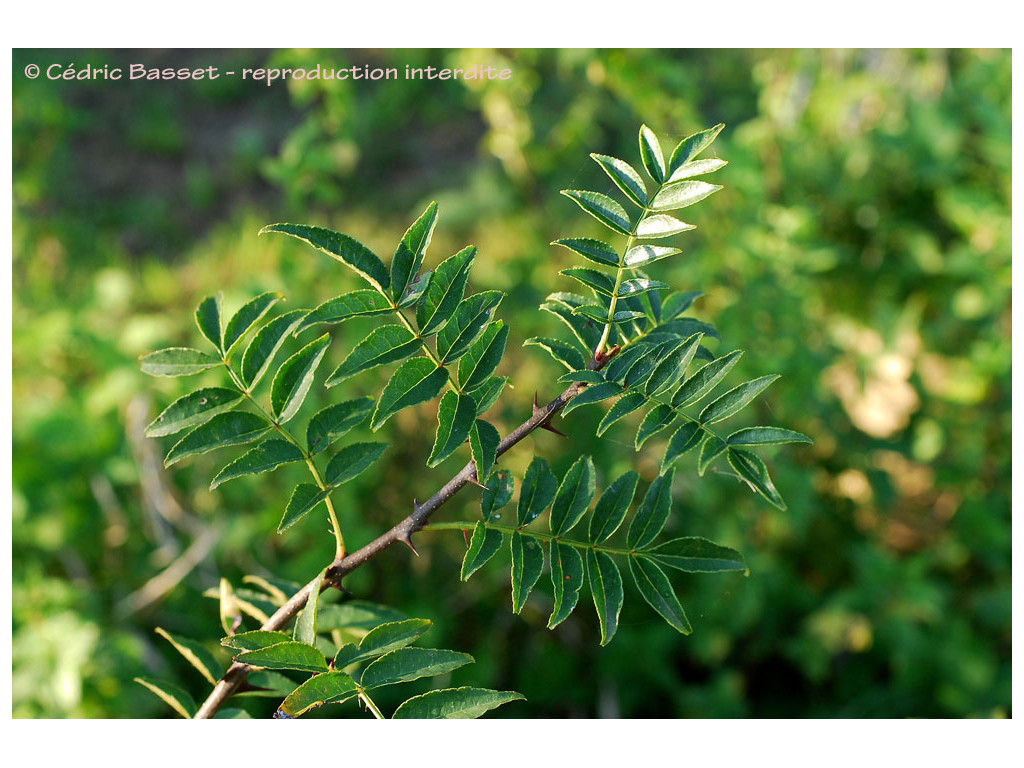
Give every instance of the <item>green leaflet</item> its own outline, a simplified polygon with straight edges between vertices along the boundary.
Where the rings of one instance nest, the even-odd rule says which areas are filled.
[[[416,618],[380,624],[366,633],[358,645],[343,645],[338,651],[333,662],[333,667],[338,670],[356,662],[382,655],[411,644],[429,630],[432,624],[429,620]]]
[[[331,459],[326,468],[324,476],[325,483],[333,489],[353,479],[363,472],[380,458],[389,445],[381,442],[357,442],[345,446]]]
[[[326,386],[332,387],[352,376],[380,365],[400,361],[414,353],[420,346],[419,340],[412,331],[400,325],[390,324],[377,327],[370,334],[357,344],[327,380]]]
[[[434,690],[407,700],[394,712],[393,719],[475,719],[488,711],[509,702],[526,698],[519,693],[510,691],[499,691],[467,687]]]
[[[605,296],[611,296],[615,289],[614,282],[614,278],[610,275],[600,271],[588,268],[571,268],[560,270],[559,274],[571,277],[583,284],[591,288],[598,293]]]
[[[573,308],[572,314],[577,315],[581,315],[593,321],[598,324],[603,325],[610,320],[613,323],[626,323],[644,317],[644,313],[639,311],[624,310],[616,311],[609,320],[607,309],[598,305],[588,304],[584,304]]]
[[[448,364],[463,355],[489,322],[494,311],[505,295],[500,291],[485,291],[469,297],[461,302],[450,320],[440,331],[437,337],[437,353],[443,364]]]
[[[489,477],[497,458],[497,450],[500,443],[500,435],[495,427],[488,422],[476,418],[469,435],[470,441],[471,455],[476,467],[476,473],[478,482],[483,478]],[[474,406],[474,415],[476,410]]]
[[[360,684],[363,688],[371,689],[447,673],[473,662],[473,657],[467,654],[448,650],[407,647],[391,651],[370,663],[363,672],[360,678]]]
[[[513,494],[514,488],[514,482],[510,473],[505,469],[491,475],[484,484],[485,488],[481,495],[481,511],[484,521],[490,522],[501,518],[498,512],[508,504]]]
[[[558,382],[568,384],[572,383],[599,384],[605,382],[605,376],[599,371],[589,370],[571,371],[559,377]]]
[[[186,691],[172,683],[147,677],[135,677],[133,681],[138,683],[156,695],[184,718],[192,719],[198,709],[196,703]]]
[[[622,393],[622,387],[616,383],[608,381],[586,387],[582,392],[574,397],[565,407],[562,412],[563,418],[577,408],[586,405],[599,402]]]
[[[651,397],[670,390],[684,378],[687,369],[694,357],[703,336],[697,332],[669,353],[656,367],[646,385],[646,394]]]
[[[260,381],[272,362],[276,354],[286,339],[296,328],[307,314],[305,310],[294,310],[274,318],[260,329],[249,343],[242,357],[241,372],[242,380],[250,390]]]
[[[738,551],[715,543],[707,539],[698,537],[684,537],[670,540],[644,551],[643,555],[652,559],[663,565],[690,573],[705,573],[738,571],[747,572],[747,567],[743,557]]]
[[[648,198],[646,187],[640,174],[629,164],[616,158],[599,154],[591,153],[591,157],[595,160],[614,182],[631,201],[642,207],[646,205]]]
[[[722,186],[700,181],[681,181],[664,186],[651,202],[651,209],[655,211],[667,211],[680,209],[695,204],[721,189]]]
[[[212,387],[199,389],[174,401],[146,428],[145,435],[149,437],[159,437],[174,434],[188,428],[204,423],[217,414],[232,409],[241,402],[242,394],[236,390]]]
[[[480,416],[492,407],[497,400],[505,386],[509,382],[509,377],[490,377],[484,384],[473,392],[472,395],[477,404],[477,411],[476,416]]]
[[[224,331],[223,338],[223,348],[226,356],[230,355],[249,329],[263,317],[275,303],[283,298],[282,294],[275,292],[265,292],[247,302],[230,319]]]
[[[390,280],[388,272],[381,260],[362,244],[347,235],[321,227],[283,223],[266,226],[258,233],[275,232],[290,235],[306,242],[349,267],[381,292],[385,292],[389,286]]]
[[[395,309],[384,295],[373,289],[358,289],[358,290],[333,298],[321,304],[307,314],[295,331],[296,335],[310,327],[320,324],[338,324],[354,317],[366,317],[392,313]]]
[[[254,696],[279,698],[286,695],[294,689],[295,683],[290,678],[277,672],[257,669],[249,672],[247,679],[248,684],[260,690],[237,693],[236,696]]]
[[[629,234],[632,226],[629,216],[623,207],[613,199],[597,192],[581,190],[562,190],[561,194],[573,200],[586,212],[606,226],[615,231],[625,235]]]
[[[674,292],[665,298],[662,305],[661,322],[668,322],[676,318],[688,309],[697,298],[701,297],[703,293],[699,291],[690,291],[686,292]]]
[[[441,392],[448,380],[448,370],[442,367],[438,368],[432,361],[424,357],[414,357],[404,362],[394,373],[378,399],[371,421],[371,429],[376,431],[392,416],[405,408],[413,406],[434,398]]]
[[[486,383],[501,361],[508,340],[509,329],[501,320],[497,320],[486,327],[481,335],[473,343],[459,361],[458,372],[458,381],[463,392],[471,393]]]
[[[621,282],[618,291],[616,295],[620,298],[628,298],[646,293],[652,291],[668,288],[668,284],[663,282],[644,278],[636,278]]]
[[[716,171],[728,164],[728,161],[715,158],[708,159],[689,162],[682,165],[672,172],[669,183],[675,182]]]
[[[588,508],[595,492],[595,475],[593,462],[590,456],[581,456],[569,469],[563,479],[554,498],[549,520],[550,530],[556,536],[562,536],[570,531],[580,520]]]
[[[248,443],[256,439],[267,431],[271,426],[261,417],[250,412],[230,411],[215,416],[207,422],[187,433],[170,449],[163,464],[168,467],[187,457],[208,452],[215,449]]]
[[[474,529],[470,544],[463,561],[460,577],[462,581],[466,581],[480,568],[484,565],[499,551],[502,541],[502,534],[494,529],[486,528],[483,522],[478,522]]]
[[[603,370],[605,378],[609,381],[623,382],[628,371],[643,357],[644,357],[656,347],[644,340],[627,345]]]
[[[685,164],[689,162],[713,142],[725,125],[720,123],[714,127],[697,132],[682,140],[674,150],[671,156],[669,166],[670,175],[675,176],[676,172]]]
[[[328,604],[321,607],[318,624],[321,631],[330,631],[336,629],[345,629],[366,631],[371,630],[387,622],[393,622],[405,619],[405,615],[391,607],[376,603],[360,600],[351,600],[341,604]]]
[[[426,250],[429,246],[438,217],[437,213],[438,207],[436,202],[431,202],[421,216],[412,224],[403,237],[393,256],[390,271],[391,284],[390,289],[391,297],[397,302],[401,299],[421,266]]]
[[[718,456],[726,450],[727,446],[726,442],[716,435],[711,435],[703,443],[699,458],[697,467],[699,476],[703,477],[706,471]]]
[[[573,346],[558,339],[539,337],[534,337],[526,340],[523,346],[538,346],[548,352],[554,360],[563,364],[571,371],[581,370],[586,367],[586,361],[581,353]]]
[[[317,610],[321,589],[322,582],[327,570],[323,568],[316,578],[315,585],[311,591],[306,604],[297,614],[293,631],[293,639],[297,642],[312,646],[316,645],[316,624]]]
[[[254,650],[289,641],[291,637],[283,632],[262,630],[251,631],[227,636],[220,641],[222,646],[233,649],[244,651]]]
[[[210,684],[215,684],[222,674],[224,670],[214,656],[205,646],[194,640],[170,633],[159,627],[154,631],[167,640]]]
[[[646,217],[638,223],[635,237],[639,239],[663,239],[695,228],[695,226],[682,221],[672,216],[664,214],[654,214]]]
[[[143,372],[155,376],[178,376],[191,375],[221,365],[220,360],[204,352],[192,348],[180,347],[159,350],[140,357],[140,367]]]
[[[596,432],[597,436],[603,435],[612,424],[646,404],[647,400],[643,395],[637,392],[628,392],[617,400],[601,421]]]
[[[666,165],[659,141],[653,131],[645,125],[641,125],[639,136],[639,143],[642,162],[649,175],[660,185],[666,179]]]
[[[601,646],[607,645],[612,639],[617,629],[618,619],[623,601],[623,588],[621,575],[613,559],[605,552],[587,548],[586,553],[587,576],[600,625],[601,637]]]
[[[753,490],[781,510],[786,510],[786,505],[773,483],[764,462],[756,455],[743,449],[730,447],[727,452],[729,463],[743,480],[747,482]]]
[[[512,533],[510,545],[512,563],[511,568],[512,606],[513,613],[520,614],[527,600],[529,595],[539,578],[543,569],[544,559],[543,549],[537,540],[532,537],[525,537],[517,530]]]
[[[552,629],[565,620],[572,612],[577,604],[580,590],[583,584],[584,566],[582,558],[576,549],[553,540],[550,544],[550,569],[554,598],[554,607],[548,623],[548,629]]]
[[[631,573],[638,590],[645,601],[671,626],[686,636],[692,632],[692,628],[667,576],[653,561],[640,557],[632,556],[628,558]]]
[[[601,543],[611,537],[623,521],[634,497],[639,478],[638,474],[633,471],[628,471],[620,476],[607,487],[599,499],[590,520],[588,532],[588,541],[595,544]]]
[[[323,654],[315,648],[302,642],[292,641],[288,641],[251,651],[244,652],[235,657],[235,661],[267,669],[276,669],[295,670],[309,672],[320,672],[327,671],[328,667]]]
[[[310,483],[300,483],[294,490],[276,532],[282,533],[300,520],[327,498],[327,492]]]
[[[398,304],[398,308],[407,308],[416,305],[428,286],[432,272],[428,270],[421,273],[411,281]]]
[[[598,323],[572,313],[576,308],[588,303],[584,297],[574,294],[563,292],[557,292],[547,296],[545,301],[541,306],[542,310],[550,312],[560,319],[570,330],[579,342],[581,352],[588,357],[599,341],[604,323],[604,315]]]
[[[650,486],[627,531],[627,545],[630,550],[642,549],[654,541],[664,526],[670,514],[672,499],[672,487],[675,471],[672,467],[664,474],[657,477]]]
[[[647,245],[639,245],[631,248],[626,252],[623,261],[623,267],[630,269],[634,269],[642,267],[654,262],[677,254],[681,252],[679,248]]]
[[[526,526],[542,514],[552,502],[558,489],[558,481],[543,458],[534,456],[526,472],[521,486],[517,512],[517,519],[519,527]]]
[[[564,238],[552,242],[551,245],[560,245],[571,250],[592,262],[608,266],[618,266],[619,256],[615,249],[603,241],[591,238]]]
[[[727,374],[736,363],[742,354],[742,350],[737,350],[718,358],[708,363],[688,378],[672,398],[672,405],[676,408],[682,408],[697,402],[709,393]]]
[[[298,351],[284,362],[277,371],[271,386],[271,409],[279,424],[285,423],[295,416],[302,404],[312,384],[315,372],[325,354],[330,343],[330,334],[325,334]]]
[[[776,374],[762,377],[743,383],[725,393],[705,407],[701,413],[699,419],[702,424],[711,424],[728,418],[738,412],[748,404],[780,376]]]
[[[792,430],[776,427],[756,426],[739,430],[729,435],[726,442],[730,445],[760,445],[794,443],[813,443],[812,439],[806,435]]]
[[[438,411],[438,425],[434,445],[427,463],[427,467],[435,467],[461,446],[469,436],[475,422],[477,405],[472,397],[449,390],[441,398]]]
[[[648,439],[671,425],[676,417],[675,411],[669,406],[662,404],[658,404],[648,412],[639,427],[635,440],[635,449],[639,450]]]
[[[373,409],[373,399],[368,397],[363,397],[345,401],[326,407],[314,415],[307,426],[306,435],[307,447],[311,454],[320,452],[342,437],[355,427],[363,423]]]
[[[441,263],[431,275],[416,309],[416,322],[422,336],[426,336],[436,332],[449,320],[462,299],[471,267],[477,251],[474,246],[468,246]]]
[[[201,302],[195,312],[195,319],[198,327],[202,334],[220,351],[222,350],[223,336],[221,314],[222,294],[218,293],[214,296],[208,297]]]
[[[327,704],[344,702],[356,696],[358,692],[356,684],[350,676],[334,670],[315,675],[287,695],[280,707],[280,712],[289,717],[296,718],[313,709]]]
[[[245,475],[262,473],[270,471],[283,464],[302,461],[306,458],[300,449],[293,444],[283,439],[267,439],[224,467],[214,478],[210,486],[211,491],[225,482]]]

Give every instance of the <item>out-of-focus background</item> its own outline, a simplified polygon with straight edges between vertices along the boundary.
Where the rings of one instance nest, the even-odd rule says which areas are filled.
[[[305,582],[332,556],[332,540],[312,518],[282,536],[273,533],[298,470],[236,481],[211,493],[207,483],[225,456],[205,457],[162,471],[162,445],[140,435],[153,415],[195,381],[147,378],[136,367],[139,354],[169,344],[200,344],[191,313],[202,297],[222,289],[229,310],[261,290],[280,289],[293,307],[311,306],[356,286],[355,277],[322,255],[283,238],[256,238],[258,228],[275,220],[317,223],[348,232],[387,258],[410,221],[434,198],[441,214],[428,265],[470,242],[480,247],[472,287],[507,290],[500,314],[513,328],[503,368],[515,381],[491,416],[504,432],[528,414],[533,393],[556,395],[558,366],[522,340],[559,331],[557,320],[536,309],[546,292],[573,288],[556,273],[573,259],[549,241],[596,230],[559,189],[611,186],[587,153],[602,152],[636,162],[637,127],[645,121],[668,143],[720,121],[727,125],[711,152],[731,161],[714,179],[726,187],[687,216],[699,229],[680,238],[687,255],[656,264],[653,275],[681,288],[705,290],[697,314],[720,327],[726,348],[746,348],[734,380],[781,372],[751,419],[807,432],[816,443],[770,450],[765,458],[790,509],[776,511],[721,473],[699,479],[688,456],[677,472],[675,534],[707,536],[744,551],[752,574],[672,576],[696,631],[683,638],[628,592],[619,634],[600,650],[590,598],[555,632],[546,631],[546,576],[520,618],[510,614],[506,568],[493,563],[464,585],[457,578],[464,545],[457,532],[422,535],[418,560],[403,547],[389,551],[345,582],[355,594],[435,621],[428,644],[471,652],[478,660],[453,682],[519,690],[529,699],[496,711],[497,716],[987,717],[1011,715],[1010,495],[1011,59],[1009,51],[105,51],[20,51],[14,53],[13,620],[13,713],[19,717],[163,717],[169,710],[131,679],[141,674],[175,679],[201,698],[207,685],[153,630],[156,626],[217,643],[217,601],[200,595],[220,580],[257,572]],[[311,81],[259,85],[228,78],[197,83],[26,80],[25,65],[56,63],[163,66],[496,65],[514,70],[509,81]],[[439,487],[466,457],[426,470],[435,412],[424,406],[385,428],[390,460],[337,495],[349,542],[367,542]],[[579,452],[593,453],[602,481],[631,466],[651,479],[665,439],[635,455],[625,426],[593,438],[601,410],[591,406],[564,420],[569,442],[540,432],[506,458],[518,478],[535,452],[561,472]],[[438,520],[473,519],[478,495],[469,488],[440,511]],[[337,332],[331,365],[372,325],[352,322]],[[351,381],[348,396],[375,392],[384,372]],[[248,700],[253,715],[269,715],[267,700]],[[324,715],[362,715],[350,706]]]

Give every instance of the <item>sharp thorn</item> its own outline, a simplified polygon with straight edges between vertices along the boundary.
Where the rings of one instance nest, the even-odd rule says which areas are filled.
[[[407,533],[403,536],[399,536],[399,540],[406,544],[414,554],[415,554],[418,558],[419,554],[411,540],[411,534]]]
[[[468,482],[476,486],[486,490],[487,486],[480,482],[475,474],[468,478]]]
[[[540,424],[540,428],[544,429],[562,437],[567,438],[568,436],[552,426],[549,422],[545,422]]]
[[[467,550],[470,546],[470,543],[467,530],[463,528],[462,532],[464,539]]]
[[[539,405],[537,392],[535,391],[533,406],[533,416],[535,416],[539,413],[543,411],[543,410]]]

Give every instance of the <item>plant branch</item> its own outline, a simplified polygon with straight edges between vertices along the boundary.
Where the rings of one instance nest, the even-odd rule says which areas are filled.
[[[425,525],[432,514],[476,476],[475,463],[471,461],[424,504],[415,504],[413,512],[387,532],[358,550],[334,561],[329,568],[320,589],[339,585],[344,576],[360,567],[397,541],[402,541],[411,546],[411,536]],[[545,406],[535,406],[532,416],[503,438],[497,449],[497,456],[501,456],[532,432],[546,424],[586,387],[585,383],[574,383],[561,394]],[[223,704],[239,687],[252,667],[235,661],[218,682],[196,714],[196,719],[210,719]],[[280,630],[304,606],[312,590],[316,588],[319,579],[315,578],[296,593],[270,617],[261,630]],[[587,368],[599,371],[614,355],[597,357]]]

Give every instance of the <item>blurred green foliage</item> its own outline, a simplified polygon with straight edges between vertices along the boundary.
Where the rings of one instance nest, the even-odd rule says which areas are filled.
[[[220,459],[200,457],[163,476],[158,443],[141,439],[141,426],[191,382],[148,379],[137,370],[137,355],[168,343],[196,343],[191,311],[202,297],[223,288],[228,312],[261,290],[281,290],[292,307],[312,306],[355,285],[345,270],[298,244],[254,236],[263,223],[289,220],[334,226],[385,256],[426,201],[438,199],[441,216],[429,259],[433,264],[469,241],[480,247],[473,287],[508,291],[499,313],[513,329],[503,368],[515,381],[493,414],[502,430],[521,422],[534,394],[555,395],[556,365],[521,341],[553,330],[556,321],[535,309],[546,292],[571,289],[557,273],[572,257],[546,243],[591,226],[558,189],[611,186],[588,152],[632,157],[641,121],[670,141],[720,121],[728,124],[714,150],[731,163],[716,176],[727,187],[697,213],[684,257],[660,263],[653,276],[682,288],[705,289],[697,313],[720,327],[726,348],[746,347],[735,381],[776,370],[785,376],[752,412],[749,423],[778,423],[813,436],[814,447],[779,449],[766,458],[790,510],[773,510],[723,474],[699,479],[683,459],[670,534],[704,535],[745,552],[752,576],[674,578],[696,631],[682,638],[629,596],[615,642],[599,650],[589,608],[549,633],[541,588],[518,618],[510,613],[508,579],[492,566],[463,586],[457,576],[464,545],[460,533],[422,534],[421,557],[391,549],[345,582],[353,593],[435,621],[429,643],[471,652],[478,661],[456,683],[521,690],[529,701],[503,707],[498,716],[1006,716],[1010,712],[1010,53],[1006,51],[183,51],[147,52],[15,51],[14,72],[33,62],[148,63],[153,66],[502,65],[514,69],[511,81],[294,81],[269,87],[226,78],[203,83],[57,82],[14,78],[13,709],[18,717],[157,716],[167,709],[131,679],[147,674],[177,679],[201,698],[207,685],[152,629],[212,640],[219,633],[216,602],[199,596],[223,575],[238,585],[247,572],[307,581],[331,556],[331,537],[309,519],[282,537],[273,532],[295,477],[289,471],[206,490]],[[402,414],[386,430],[391,459],[336,494],[349,542],[367,542],[440,486],[465,457],[426,471],[434,413],[425,408]],[[518,478],[536,451],[562,473],[577,454],[593,453],[602,482],[631,466],[651,480],[665,440],[634,456],[628,425],[592,438],[602,410],[591,406],[558,424],[571,438],[536,434],[506,458]],[[476,492],[469,488],[438,513],[442,521],[475,516]],[[331,351],[338,359],[373,323],[343,326]],[[143,585],[181,559],[193,566],[182,581]],[[373,375],[353,385],[353,395],[376,392]],[[247,700],[253,714],[267,715],[265,700]]]

